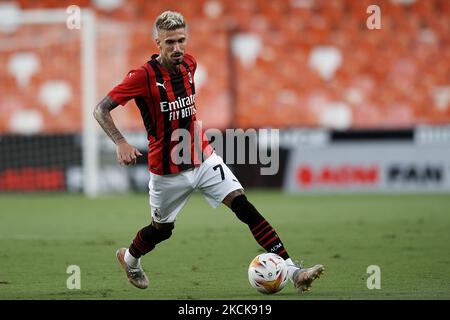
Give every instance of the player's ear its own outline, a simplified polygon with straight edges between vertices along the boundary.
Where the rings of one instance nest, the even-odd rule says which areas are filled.
[[[160,36],[158,31],[155,27],[152,32],[153,38],[157,47],[160,48],[160,38],[159,40]]]

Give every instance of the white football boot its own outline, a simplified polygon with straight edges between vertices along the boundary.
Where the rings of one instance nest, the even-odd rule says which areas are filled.
[[[141,266],[140,264],[138,268],[132,268],[125,262],[124,258],[126,250],[126,248],[121,248],[116,251],[116,255],[119,262],[125,271],[129,282],[135,286],[136,287],[142,289],[146,289],[148,286],[148,279],[144,271]]]
[[[324,265],[319,264],[309,268],[303,268],[303,265],[300,265],[298,269],[293,273],[292,279],[294,286],[298,291],[300,293],[310,290],[312,286],[312,282],[316,279],[320,278],[320,277],[324,272]]]

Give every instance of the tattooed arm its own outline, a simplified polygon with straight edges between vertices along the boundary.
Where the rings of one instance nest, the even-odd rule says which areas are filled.
[[[128,144],[126,140],[121,133],[117,128],[113,120],[110,112],[119,105],[116,102],[108,96],[107,96],[101,100],[95,108],[94,112],[94,116],[102,128],[105,132],[116,145],[116,152],[118,163],[122,165],[134,165],[136,162],[137,156],[142,156],[142,154],[134,147]]]
[[[117,128],[112,118],[110,112],[119,105],[115,101],[108,96],[105,96],[97,105],[94,111],[94,116],[95,118],[106,133],[116,145],[121,142],[125,140],[123,136]]]

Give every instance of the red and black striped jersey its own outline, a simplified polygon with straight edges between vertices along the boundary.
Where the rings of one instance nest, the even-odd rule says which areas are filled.
[[[150,172],[161,175],[174,174],[199,165],[211,155],[213,151],[200,125],[196,120],[195,90],[194,75],[197,65],[195,60],[190,54],[185,54],[178,73],[169,73],[168,69],[161,65],[156,59],[158,55],[154,54],[150,60],[140,68],[129,71],[121,83],[115,86],[107,95],[121,105],[125,105],[129,100],[134,99],[139,109],[146,129],[149,142],[148,162]],[[188,132],[190,143],[190,148],[182,148],[188,144],[184,140]],[[178,154],[178,158],[172,156]],[[188,155],[181,153],[188,152]]]

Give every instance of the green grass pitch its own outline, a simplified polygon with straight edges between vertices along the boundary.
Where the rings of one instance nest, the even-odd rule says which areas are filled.
[[[138,229],[149,222],[148,197],[143,194],[87,199],[79,195],[56,194],[0,195],[0,299],[262,299],[269,300],[284,299],[450,299],[450,195],[326,195],[296,196],[274,191],[249,191],[247,196],[276,229],[293,259],[304,260],[306,265],[321,263],[325,265],[325,275],[314,283],[311,292],[298,295],[291,284],[275,295],[261,295],[247,283],[247,267],[252,258],[262,252],[246,227],[224,205],[214,211],[199,193],[194,194],[179,217],[172,237],[143,258],[143,265],[150,279],[150,287],[145,290],[136,289],[127,282],[124,273],[116,261],[115,252],[118,247],[128,246]],[[81,270],[81,290],[68,290],[65,284],[70,275],[65,272],[69,265],[78,265]],[[381,289],[368,290],[367,285],[367,267],[371,265],[378,265],[381,270]]]

